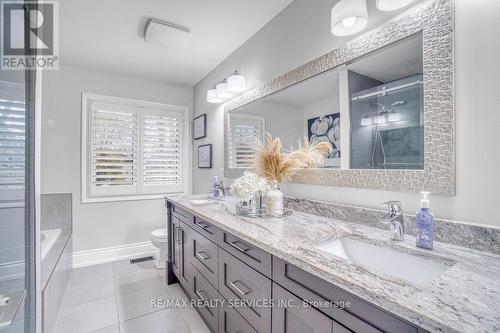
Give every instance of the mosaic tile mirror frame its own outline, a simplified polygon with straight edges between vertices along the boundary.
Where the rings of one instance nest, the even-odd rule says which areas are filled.
[[[415,192],[426,190],[437,195],[454,195],[455,191],[454,84],[454,0],[430,0],[411,8],[375,29],[275,79],[245,93],[224,105],[224,130],[225,177],[236,178],[243,174],[245,168],[231,167],[229,160],[230,148],[228,143],[229,127],[229,115],[235,110],[312,78],[318,75],[345,65],[368,54],[418,34],[422,34],[423,79],[424,83],[423,96],[423,121],[424,145],[423,168],[419,170],[391,169],[345,169],[319,168],[302,171],[291,178],[288,182],[363,188],[394,191]]]

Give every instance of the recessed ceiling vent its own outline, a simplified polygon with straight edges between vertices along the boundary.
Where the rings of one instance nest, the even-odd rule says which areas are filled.
[[[179,49],[185,48],[188,44],[190,40],[191,36],[191,32],[188,28],[173,24],[168,22],[164,22],[152,19],[147,22],[145,33],[145,40],[149,42],[157,44],[165,47]]]

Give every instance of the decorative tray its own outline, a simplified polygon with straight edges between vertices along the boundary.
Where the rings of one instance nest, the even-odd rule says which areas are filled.
[[[236,215],[244,217],[254,218],[269,219],[274,219],[285,218],[290,216],[294,213],[292,209],[284,208],[281,214],[273,215],[267,215],[264,209],[260,211],[258,210],[255,212],[244,212],[236,211]]]

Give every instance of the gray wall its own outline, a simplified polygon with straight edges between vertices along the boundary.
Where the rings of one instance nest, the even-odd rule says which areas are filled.
[[[500,67],[497,62],[500,57],[500,43],[495,41],[494,32],[500,31],[500,1],[488,0],[456,0],[456,150],[457,164],[456,197],[432,197],[431,207],[436,215],[443,218],[500,226],[500,218],[495,206],[500,196],[500,150],[495,147],[500,140],[500,111],[500,94],[494,93],[500,89]],[[329,14],[334,1],[320,0],[312,2],[308,0],[296,0],[244,44],[194,87],[194,115],[208,113],[208,137],[195,144],[214,143],[214,171],[193,168],[193,192],[207,192],[210,188],[210,173],[219,172],[223,166],[223,107],[206,103],[206,90],[219,80],[236,69],[247,76],[249,88],[253,88],[327,52],[346,41],[332,36],[329,31],[330,18]],[[419,203],[419,194],[312,185],[286,184],[284,188],[285,195],[378,208],[381,202],[391,199],[401,199],[406,213],[412,213],[417,210]],[[379,12],[370,16],[370,27],[377,25],[388,16]]]
[[[73,193],[73,244],[75,252],[138,243],[148,241],[152,229],[164,227],[165,221],[163,200],[154,200],[128,201],[85,204],[81,203],[81,160],[80,156],[81,146],[81,96],[83,92],[187,106],[192,110],[192,91],[191,87],[134,79],[129,77],[95,72],[74,67],[63,66],[57,71],[44,72],[43,82],[42,155],[41,167],[42,193]]]

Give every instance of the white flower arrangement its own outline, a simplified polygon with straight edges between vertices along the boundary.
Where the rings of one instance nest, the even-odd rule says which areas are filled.
[[[270,187],[266,180],[254,173],[246,171],[244,175],[235,180],[230,187],[230,194],[236,197],[242,201],[247,201],[253,198],[253,197],[257,192],[261,191],[264,196],[270,189]]]

